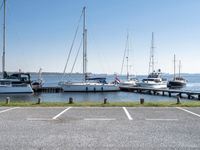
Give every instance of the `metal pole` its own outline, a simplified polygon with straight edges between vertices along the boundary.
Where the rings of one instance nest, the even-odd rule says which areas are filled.
[[[150,73],[154,71],[154,34],[152,31],[152,38],[151,42],[150,55],[149,68],[148,73]]]
[[[176,57],[174,53],[174,81],[176,77]]]
[[[129,64],[129,59],[128,61],[129,55],[129,34],[127,34],[127,58],[126,56],[127,62],[127,80],[129,80],[129,68],[128,70]]]
[[[86,14],[85,16],[86,7],[84,7],[83,10],[83,69],[84,81],[86,81],[87,72],[86,68],[87,70],[87,36],[86,21]]]
[[[5,41],[6,36],[5,38],[6,34],[6,30],[5,32],[6,28],[6,0],[4,0],[4,12],[3,27],[3,49],[2,64],[2,75],[5,71],[5,45],[6,39]],[[4,76],[3,77],[4,79]]]
[[[151,46],[152,52],[152,73],[154,70],[154,33],[152,31],[152,48]]]
[[[179,79],[180,77],[181,65],[181,61],[179,59]]]

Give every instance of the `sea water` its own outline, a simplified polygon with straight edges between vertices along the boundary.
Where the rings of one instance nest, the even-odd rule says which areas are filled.
[[[104,98],[106,98],[111,102],[128,102],[139,101],[141,97],[142,98],[144,98],[146,102],[147,101],[176,101],[176,97],[161,96],[157,96],[145,94],[141,94],[129,92],[125,92],[119,91],[121,92],[100,92],[94,93],[74,92],[52,93],[45,93],[23,94],[16,94],[4,95],[0,95],[0,101],[5,101],[6,97],[10,97],[11,101],[28,101],[35,102],[40,97],[42,101],[49,102],[64,102],[68,101],[69,97],[73,97],[74,101],[80,102],[87,101],[99,101],[97,102],[103,101]],[[59,81],[63,80],[67,81],[67,80],[76,82],[77,81],[82,81],[82,75],[80,74],[66,75],[63,79],[62,74],[56,73],[45,73],[41,76],[45,82],[43,86],[57,86]],[[188,80],[187,86],[183,89],[186,90],[199,91],[200,93],[200,74],[182,74],[182,78],[183,77]],[[94,76],[101,77],[106,77],[108,82],[110,82],[114,81],[114,75],[96,75]],[[168,80],[173,78],[173,75],[166,74],[162,77],[169,79]],[[31,74],[32,80],[36,80],[39,76],[36,74]],[[140,75],[136,77],[140,80],[141,80],[147,76],[143,75]],[[125,80],[126,76],[119,76],[120,80]]]

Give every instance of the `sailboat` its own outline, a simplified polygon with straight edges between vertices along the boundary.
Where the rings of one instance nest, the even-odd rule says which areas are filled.
[[[30,85],[31,81],[30,80],[30,74],[28,73],[22,73],[22,72],[11,74],[13,75],[8,75],[5,70],[5,48],[6,50],[5,40],[6,30],[5,32],[6,27],[6,23],[5,25],[6,19],[5,15],[6,13],[6,0],[4,0],[4,15],[3,32],[3,48],[2,65],[2,74],[3,78],[1,79],[0,80],[0,94],[10,94],[27,93],[33,93],[33,91]]]
[[[147,77],[148,78],[143,79],[142,82],[140,82],[136,85],[140,87],[153,88],[167,88],[167,83],[166,79],[162,78],[162,73],[160,69],[157,70],[159,71],[155,71],[154,62],[154,34],[152,31],[152,37],[151,48],[150,55],[149,70],[150,73],[149,74]]]
[[[44,80],[42,78],[42,68],[40,68],[38,74],[38,79],[31,82],[32,89],[35,90],[36,90],[42,87],[44,83]]]
[[[63,81],[59,82],[59,84],[62,88],[64,92],[104,92],[115,91],[119,91],[119,88],[117,84],[109,83],[106,82],[105,78],[90,78],[88,77],[87,68],[87,37],[86,20],[86,7],[84,7],[82,11],[83,17],[83,81],[81,82],[69,82],[71,81],[65,82]]]
[[[120,80],[119,87],[126,86],[136,86],[136,85],[138,81],[135,77],[131,77],[129,74],[129,34],[127,34],[126,44],[123,58],[121,70],[121,74],[122,74],[124,65],[124,61],[126,57],[126,71],[127,71],[126,75],[126,79],[125,81],[121,81]]]
[[[181,88],[185,86],[186,86],[187,80],[186,80],[182,77],[180,76],[181,61],[179,61],[179,74],[177,77],[176,74],[176,57],[174,54],[174,75],[173,79],[168,82],[167,86],[170,88]]]

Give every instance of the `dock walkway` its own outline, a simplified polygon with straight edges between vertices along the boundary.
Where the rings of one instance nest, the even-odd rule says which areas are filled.
[[[179,96],[181,98],[185,96],[189,99],[193,99],[197,97],[198,100],[200,100],[200,92],[197,92],[188,90],[184,90],[170,89],[157,89],[151,88],[137,87],[124,86],[120,87],[120,90],[123,91],[131,92],[140,93],[154,95],[158,95],[167,96],[171,97],[172,95],[175,96]]]

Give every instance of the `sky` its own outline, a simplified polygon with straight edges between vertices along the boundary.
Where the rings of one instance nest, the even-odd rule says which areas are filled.
[[[126,41],[127,31],[129,34],[130,45],[129,54],[130,74],[148,74],[148,69],[151,41],[151,33],[154,32],[155,56],[155,67],[166,73],[173,73],[173,55],[176,54],[177,60],[181,60],[182,64],[181,71],[185,73],[200,73],[200,8],[200,0],[7,0],[6,21],[6,71],[17,71],[20,69],[26,72],[36,72],[41,68],[46,72],[63,72],[64,68],[83,6],[86,6],[86,24],[88,32],[88,72],[108,74],[120,73]],[[67,70],[67,72],[70,72],[76,55],[82,34],[82,22],[81,22],[77,37]],[[75,72],[82,72],[82,52],[80,52],[74,71]],[[0,15],[0,22],[2,28],[3,26],[3,11],[1,8]],[[0,41],[2,41],[2,36],[0,36]],[[0,47],[2,47],[2,42],[0,42]],[[0,34],[3,32],[1,27]]]

